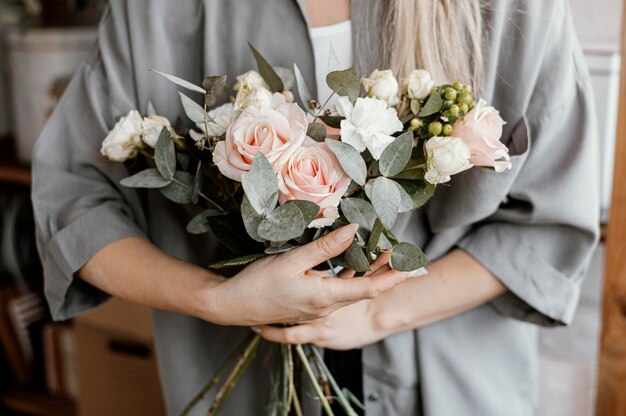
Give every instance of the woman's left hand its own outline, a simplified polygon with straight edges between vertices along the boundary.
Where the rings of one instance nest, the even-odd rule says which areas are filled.
[[[320,347],[338,350],[347,350],[360,347],[374,343],[385,337],[386,335],[377,321],[377,313],[375,313],[376,299],[358,301],[357,302],[344,307],[323,318],[289,327],[276,327],[267,325],[257,328],[265,339],[273,342],[291,344],[313,344]],[[381,273],[391,271],[388,262],[390,253],[384,253],[371,265],[372,271],[365,276],[375,276]],[[354,272],[346,270],[339,274],[338,278],[348,279],[353,278]]]

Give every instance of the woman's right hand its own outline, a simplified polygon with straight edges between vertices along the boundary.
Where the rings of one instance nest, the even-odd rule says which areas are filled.
[[[372,277],[350,278],[335,278],[322,271],[314,271],[313,267],[344,252],[352,242],[358,225],[352,224],[338,229],[313,242],[285,253],[266,257],[252,263],[232,278],[226,279],[208,289],[205,294],[207,309],[203,318],[214,323],[225,325],[254,326],[275,323],[295,323],[324,317],[342,307],[364,299],[372,299],[380,293],[392,288],[406,279],[409,273],[385,272]]]

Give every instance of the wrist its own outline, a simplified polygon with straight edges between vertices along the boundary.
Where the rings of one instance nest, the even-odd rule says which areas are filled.
[[[188,305],[190,309],[189,314],[209,322],[221,325],[227,325],[229,324],[225,318],[229,314],[220,303],[220,299],[223,299],[224,284],[227,279],[222,276],[218,275],[207,270],[202,270],[202,275],[199,279],[199,284],[196,290],[191,290],[191,300]]]

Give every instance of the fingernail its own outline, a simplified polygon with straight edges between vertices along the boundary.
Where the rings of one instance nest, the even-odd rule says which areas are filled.
[[[258,334],[262,333],[261,332],[261,328],[257,327],[251,327],[250,329],[254,332]]]
[[[354,235],[355,234],[357,230],[359,225],[357,224],[350,224],[341,228],[337,231],[336,238],[342,243],[353,239]]]

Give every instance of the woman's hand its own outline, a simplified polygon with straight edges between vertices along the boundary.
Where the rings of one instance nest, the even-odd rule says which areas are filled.
[[[311,243],[282,254],[263,258],[254,262],[232,278],[223,280],[208,291],[206,319],[215,323],[227,325],[256,326],[274,323],[293,323],[307,321],[324,317],[345,306],[367,299],[372,299],[379,294],[392,288],[407,278],[408,274],[389,270],[361,278],[337,278],[329,276],[326,272],[312,270],[313,267],[342,253],[352,243],[357,226],[353,224],[345,226]]]

